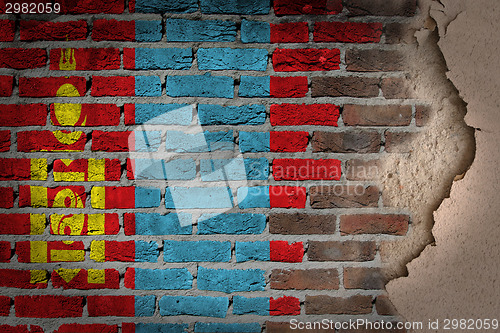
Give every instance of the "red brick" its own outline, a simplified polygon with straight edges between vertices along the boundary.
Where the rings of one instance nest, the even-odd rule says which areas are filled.
[[[356,49],[346,50],[346,65],[348,71],[359,72],[384,72],[401,71],[405,70],[408,65],[404,56],[400,51],[392,50],[367,49],[363,50]]]
[[[271,214],[269,217],[269,233],[274,234],[334,234],[336,229],[336,215],[315,215],[300,213],[291,214],[281,213],[279,214]]]
[[[13,87],[13,76],[1,75],[0,76],[0,97],[9,97],[12,95]]]
[[[6,296],[0,296],[0,316],[9,316],[10,312],[11,304],[12,299],[10,297]]]
[[[86,0],[62,0],[59,2],[61,5],[61,14],[96,14],[100,13],[113,14],[120,14],[124,12],[125,4],[124,0],[108,0],[104,1]]]
[[[290,186],[270,186],[269,189],[270,200],[270,204],[271,208],[305,208],[306,200],[306,187]]]
[[[93,76],[92,80],[91,95],[95,97],[106,96],[135,96],[135,77],[131,76],[123,77],[116,76],[112,77]]]
[[[270,300],[270,312],[269,310],[271,316],[296,315],[300,315],[300,301],[298,298],[285,296],[275,299],[271,297]]]
[[[339,289],[339,282],[338,271],[335,269],[317,269],[299,270],[277,269],[273,269],[270,278],[270,285],[271,289],[289,289],[304,290],[308,289],[313,290],[334,290]]]
[[[271,131],[270,134],[270,152],[305,152],[307,147],[308,141],[308,132],[279,131]]]
[[[108,70],[119,69],[121,65],[120,50],[117,48],[73,48],[65,49],[57,48],[50,50],[50,70]]]
[[[275,180],[339,180],[341,175],[341,161],[334,159],[322,159],[318,160],[308,159],[274,159],[273,164],[273,176]]]
[[[380,160],[366,160],[354,159],[346,161],[346,167],[345,171],[346,179],[349,180],[361,181],[374,180],[378,179],[381,169]]]
[[[337,126],[337,121],[339,117],[340,111],[338,106],[331,104],[312,104],[308,105],[304,104],[272,104],[270,110],[270,120],[272,126],[295,126],[306,125],[329,126]]]
[[[382,0],[350,0],[345,2],[345,6],[348,10],[350,15],[353,16],[367,15],[372,16],[413,16],[416,11],[417,1],[415,0],[388,1]]]
[[[10,261],[11,256],[12,258],[12,253],[11,246],[10,242],[6,241],[0,241],[0,262],[5,263],[11,262]]]
[[[408,132],[385,132],[385,148],[386,152],[391,153],[406,153],[411,152],[418,143],[417,139],[420,133]]]
[[[19,96],[24,97],[73,97],[84,96],[86,92],[86,79],[83,77],[21,77],[19,80]]]
[[[421,105],[417,105],[416,108],[415,118],[416,120],[416,126],[420,127],[428,125],[430,121],[431,117],[431,108],[428,106]]]
[[[345,267],[344,270],[344,287],[347,289],[362,289],[366,290],[379,289],[383,289],[385,285],[385,279],[382,274],[380,268],[356,267]]]
[[[307,43],[309,40],[309,30],[307,22],[289,22],[291,23],[270,24],[271,33],[270,37],[271,43]]]
[[[289,244],[287,241],[270,241],[270,260],[280,262],[302,262],[304,252],[303,243],[301,242],[297,242]]]
[[[25,131],[17,133],[17,141],[18,145],[17,150],[20,152],[45,151],[83,151],[86,143],[86,135],[82,132],[58,131],[53,132],[51,131]]]
[[[82,317],[84,297],[79,296],[71,297],[47,295],[40,296],[16,296],[14,301],[16,317],[43,318],[53,318],[76,317]]]
[[[11,140],[11,136],[10,131],[6,130],[1,130],[0,133],[0,152],[6,152],[10,150]]]
[[[345,105],[343,111],[342,115],[345,126],[407,126],[411,123],[412,113],[411,105],[377,105],[373,106],[361,105]]]
[[[296,98],[305,97],[308,91],[308,81],[307,77],[303,76],[295,77],[282,77],[270,76],[270,97],[281,98]]]
[[[395,23],[387,23],[385,29],[385,39],[387,44],[415,44],[417,41],[415,35],[416,29],[407,24]]]
[[[45,104],[25,104],[21,105],[9,104],[0,104],[0,126],[16,127],[21,126],[46,126],[47,108]]]
[[[323,71],[338,70],[340,62],[340,53],[339,49],[276,49],[273,54],[272,58],[274,70],[280,72],[309,71]]]
[[[13,207],[14,197],[14,192],[12,187],[0,187],[0,208],[11,208]]]
[[[372,296],[368,296],[356,295],[348,298],[334,297],[324,295],[312,296],[306,295],[305,303],[306,313],[310,315],[339,314],[348,314],[352,315],[369,314],[372,312]]]
[[[75,21],[61,22],[39,21],[32,20],[26,21],[22,20],[20,24],[20,41],[37,41],[41,40],[52,41],[85,40],[87,33],[87,22],[83,20]]]
[[[358,131],[344,132],[329,132],[315,131],[312,138],[312,144],[313,152],[344,153],[378,153],[382,144],[380,134],[376,132],[369,131],[362,132]]]
[[[134,138],[130,136],[134,133],[129,131],[113,132],[105,132],[95,130],[92,134],[92,151],[122,152],[126,152],[135,150],[129,146],[129,137],[131,141],[130,145],[134,144]]]
[[[377,234],[404,235],[407,233],[409,224],[409,216],[405,215],[381,214],[361,214],[359,215],[342,215],[340,221],[340,230],[342,235],[363,234]]]
[[[412,90],[410,87],[410,83],[409,79],[403,78],[384,78],[381,82],[381,87],[383,95],[386,99],[410,99],[415,97]]]
[[[135,317],[135,296],[87,296],[87,305],[88,309],[89,317],[110,316],[116,316]]]
[[[314,42],[329,42],[352,43],[372,43],[380,42],[380,37],[381,39],[383,25],[379,23],[343,22],[316,22],[314,28],[313,36],[314,38]]]
[[[135,41],[135,21],[120,21],[113,19],[109,20],[103,19],[98,19],[93,22],[92,39],[95,41]]]
[[[274,11],[276,15],[287,15],[310,14],[339,14],[342,10],[342,0],[274,0]]]
[[[0,42],[11,42],[14,40],[15,34],[15,21],[13,20],[2,19],[1,21],[0,19]]]
[[[313,209],[338,208],[357,208],[378,207],[379,194],[379,190],[376,186],[350,185],[333,185],[329,186],[312,186],[310,189],[310,204]]]
[[[105,241],[105,261],[133,262],[135,261],[135,241]],[[115,208],[124,208],[117,205],[110,205],[110,207]],[[129,187],[128,189],[132,189],[133,192],[133,187]],[[127,208],[131,206],[129,203]],[[129,194],[128,198],[132,197]]]
[[[368,241],[364,242],[354,241],[308,241],[308,260],[313,261],[353,261],[357,262],[370,261],[374,260],[377,249],[375,242]]]
[[[0,50],[0,68],[25,69],[30,69],[44,67],[47,63],[47,54],[44,49],[36,48],[4,48]]]
[[[322,96],[340,97],[344,96],[361,98],[376,97],[379,95],[379,78],[341,77],[313,77],[311,80],[312,84],[311,89],[312,93],[312,97],[324,97]]]
[[[39,275],[37,274],[35,279],[32,278],[31,270],[4,269],[0,269],[0,286],[3,287],[13,288],[28,289],[43,289],[47,288],[48,276],[47,271],[43,271],[46,275]]]
[[[11,180],[32,180],[31,167],[31,159],[2,158],[0,158],[0,181]],[[36,180],[41,180],[40,178]]]
[[[63,324],[56,330],[52,333],[118,333],[118,325],[96,324],[78,324]]]
[[[0,331],[4,333],[43,333],[44,331],[41,327],[34,325],[30,325],[28,329],[28,325],[19,325],[15,326],[5,325],[0,325]]]
[[[51,121],[53,125],[60,126],[118,126],[120,119],[120,108],[113,104],[73,104],[69,106],[64,104],[51,104],[50,107]],[[79,115],[79,119],[68,120],[68,114],[74,111],[75,106],[80,114]]]

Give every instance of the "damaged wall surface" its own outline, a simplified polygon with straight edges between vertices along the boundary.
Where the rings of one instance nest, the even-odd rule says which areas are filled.
[[[401,315],[409,321],[441,320],[438,329],[426,328],[428,332],[443,331],[444,319],[497,319],[500,307],[500,293],[499,266],[500,254],[498,217],[500,213],[498,194],[500,188],[498,171],[500,132],[499,96],[498,98],[500,68],[498,58],[500,41],[499,26],[500,13],[498,3],[493,0],[473,0],[441,1],[425,2],[423,7],[436,22],[439,32],[438,46],[442,52],[448,68],[447,76],[458,90],[461,98],[467,103],[466,124],[475,128],[476,151],[473,163],[462,179],[454,182],[449,196],[434,213],[435,225],[431,231],[436,243],[426,247],[418,257],[407,265],[409,276],[390,281],[386,288],[393,303]],[[420,32],[429,34],[429,29]],[[465,331],[459,327],[456,332]]]

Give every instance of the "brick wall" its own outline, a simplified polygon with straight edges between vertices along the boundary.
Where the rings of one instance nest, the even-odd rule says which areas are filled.
[[[378,246],[411,233],[411,212],[384,206],[378,175],[381,161],[389,154],[410,151],[412,137],[427,123],[429,108],[413,98],[405,45],[413,42],[406,25],[417,10],[415,1],[388,2],[361,0],[338,1],[306,0],[200,0],[165,1],[155,0],[62,0],[60,15],[0,15],[0,88],[0,207],[0,311],[8,332],[182,332],[285,332],[290,319],[313,321],[327,318],[336,321],[361,318],[390,321],[398,318],[383,290],[385,282]]]

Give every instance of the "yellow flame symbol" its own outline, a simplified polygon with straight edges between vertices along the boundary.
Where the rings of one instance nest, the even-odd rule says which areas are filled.
[[[59,63],[59,69],[62,70],[75,70],[76,68],[75,49],[69,48],[67,49],[61,49],[61,55]]]

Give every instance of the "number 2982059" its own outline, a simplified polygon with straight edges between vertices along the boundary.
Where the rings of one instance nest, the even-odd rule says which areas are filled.
[[[8,1],[5,5],[5,13],[8,14],[49,14],[53,13],[58,14],[61,10],[61,5],[58,3],[28,3],[30,2],[22,3],[9,3]]]

